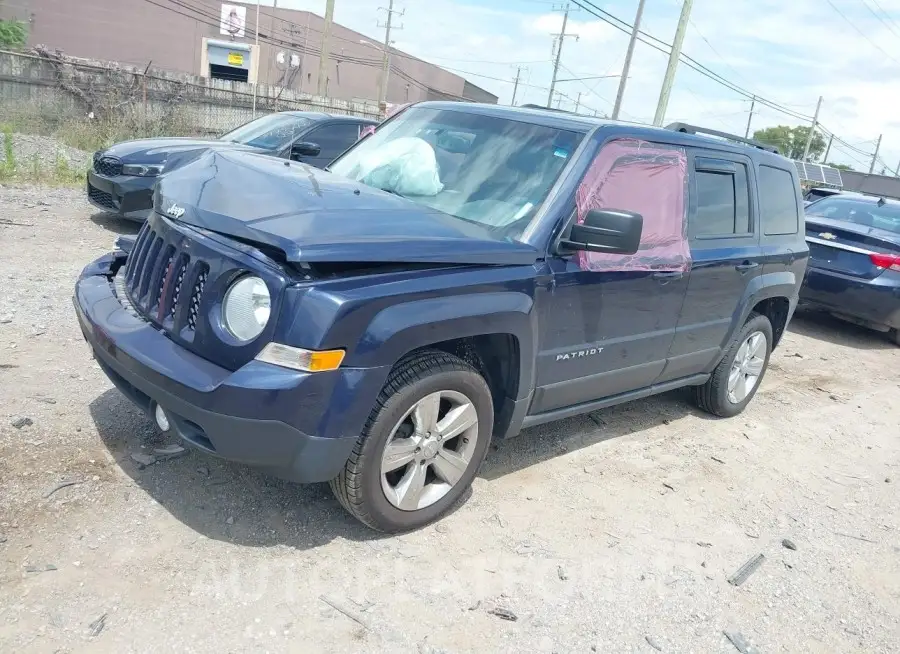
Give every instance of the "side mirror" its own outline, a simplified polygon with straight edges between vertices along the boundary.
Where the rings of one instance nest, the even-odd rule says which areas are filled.
[[[314,157],[320,155],[321,147],[317,144],[309,142],[299,142],[292,145],[291,150],[291,158],[305,156]]]
[[[613,254],[635,254],[639,249],[644,217],[637,213],[619,210],[603,209],[589,211],[583,223],[573,225],[568,239],[564,240],[560,243],[570,249]]]

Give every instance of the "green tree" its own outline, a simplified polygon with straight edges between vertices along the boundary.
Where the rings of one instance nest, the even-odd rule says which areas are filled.
[[[802,159],[810,128],[806,126],[791,127],[782,125],[755,131],[753,136],[755,140],[777,147],[781,154],[792,159]],[[826,148],[826,141],[820,133],[815,132],[810,146],[809,154],[810,160],[816,160],[823,154]]]
[[[824,165],[841,170],[855,171],[855,169],[851,166],[846,164],[842,164],[829,162]]]
[[[26,45],[28,33],[25,24],[18,21],[8,20],[0,20],[0,49],[10,49],[15,50],[23,48]]]

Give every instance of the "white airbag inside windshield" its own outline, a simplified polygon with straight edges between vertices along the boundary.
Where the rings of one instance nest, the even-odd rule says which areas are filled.
[[[366,154],[358,163],[355,178],[364,184],[406,196],[435,196],[443,190],[434,149],[423,139],[416,137],[404,137],[393,140]]]

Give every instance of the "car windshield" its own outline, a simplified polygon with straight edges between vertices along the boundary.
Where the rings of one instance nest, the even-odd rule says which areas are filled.
[[[884,204],[880,206],[873,202],[865,202],[844,198],[827,198],[807,207],[807,215],[820,216],[831,219],[850,222],[858,225],[880,229],[900,234],[900,205],[894,204]]]
[[[267,115],[247,123],[220,137],[220,140],[238,143],[269,150],[279,150],[288,146],[302,130],[309,126],[312,121],[306,117],[290,114],[280,114],[276,113]]]
[[[403,197],[411,201],[490,228],[505,237],[518,238],[528,225],[583,138],[583,134],[510,119],[482,115],[461,110],[410,107],[330,165],[329,171]]]

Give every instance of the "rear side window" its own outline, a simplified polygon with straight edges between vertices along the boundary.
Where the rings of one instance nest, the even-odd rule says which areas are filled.
[[[692,236],[723,237],[748,234],[752,232],[750,213],[748,179],[747,168],[744,164],[728,161],[701,158],[697,158],[695,164],[695,174],[697,193],[696,211],[693,219]]]
[[[320,146],[321,150],[318,158],[332,160],[352,145],[359,137],[360,125],[353,123],[340,123],[320,127],[307,134],[302,140],[313,142]]]
[[[793,177],[788,171],[761,164],[759,168],[759,191],[760,213],[765,235],[777,235],[796,234],[799,230],[799,208],[797,202],[797,188]]]

